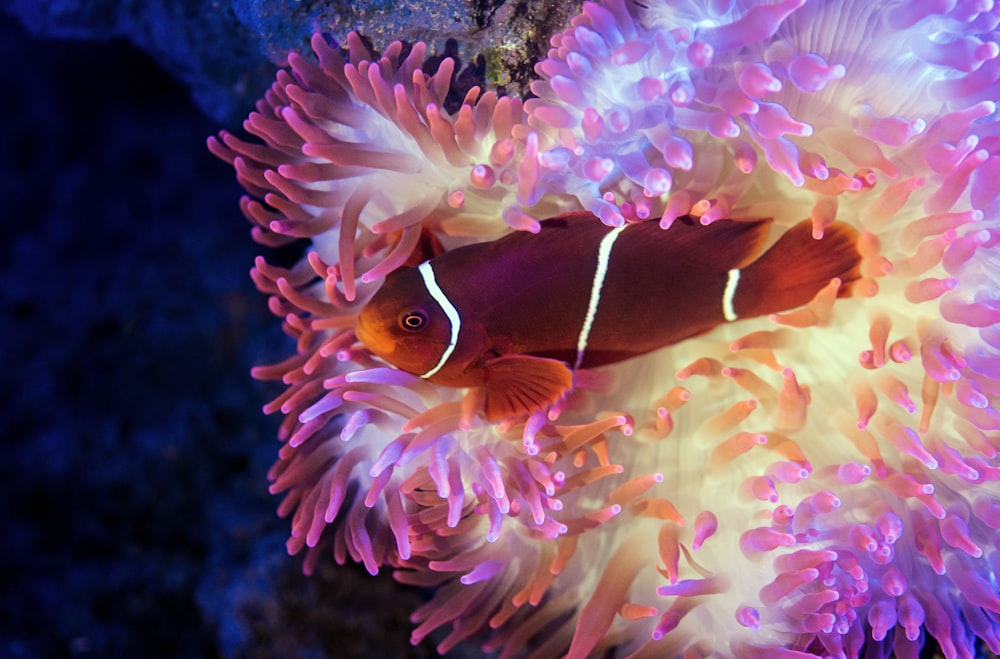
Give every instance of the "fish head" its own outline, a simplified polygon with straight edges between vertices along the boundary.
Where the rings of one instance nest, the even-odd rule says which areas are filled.
[[[417,268],[402,268],[387,276],[386,280],[361,311],[356,324],[356,336],[369,351],[401,370],[423,377],[437,366],[450,345],[452,332],[451,323],[444,311],[427,291]]]

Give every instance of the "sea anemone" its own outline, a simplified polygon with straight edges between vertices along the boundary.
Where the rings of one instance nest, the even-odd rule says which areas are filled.
[[[472,89],[456,113],[442,111],[453,68],[447,59],[431,76],[421,70],[425,47],[393,44],[379,58],[351,36],[348,61],[320,35],[311,41],[319,63],[295,55],[244,126],[261,144],[223,133],[208,146],[234,166],[249,195],[240,204],[264,245],[309,238],[308,257],[289,270],[258,260],[253,277],[299,348],[286,362],[256,369],[255,377],[281,380],[288,389],[264,410],[285,415],[270,491],[286,495],[278,512],[293,516],[289,552],[307,549],[306,570],[331,551],[336,562],[361,561],[372,574],[388,565],[399,582],[435,588],[429,602],[413,614],[413,643],[446,625],[441,654],[470,636],[502,656],[584,657],[610,650],[619,656],[918,656],[926,643],[950,658],[1000,651],[1000,485],[1000,125],[994,100],[1000,92],[999,8],[991,2],[720,2],[587,2],[536,69],[535,97],[525,103]],[[729,217],[773,217],[776,233],[808,217],[818,239],[835,219],[857,228],[864,278],[839,300],[837,279],[802,309],[722,326],[708,334],[623,364],[575,374],[576,392],[547,412],[492,425],[476,414],[477,392],[436,386],[383,364],[357,343],[352,327],[359,310],[391,270],[444,249],[518,230],[537,230],[538,219],[582,208],[609,225],[693,216],[705,224]]]

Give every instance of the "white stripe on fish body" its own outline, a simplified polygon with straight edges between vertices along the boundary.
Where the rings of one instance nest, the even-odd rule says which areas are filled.
[[[579,369],[582,363],[588,340],[600,301],[600,295],[607,273],[612,248],[620,233],[630,225],[623,225],[612,230],[603,237],[599,245],[597,265],[594,275],[587,311],[577,342],[577,355],[573,369]]]
[[[611,230],[602,239],[599,245],[596,265],[586,312],[577,343],[577,353],[573,369],[579,369],[583,361],[589,338],[600,302],[601,293],[607,274],[613,247],[619,236],[629,224]],[[437,364],[419,377],[426,379],[432,377],[445,366],[456,347],[461,325],[461,320],[457,309],[437,283],[433,268],[428,260],[417,266],[426,289],[448,318],[450,326],[450,340]],[[740,269],[730,269],[722,298],[723,314],[727,321],[734,321],[739,318],[734,309],[734,301],[740,278]]]
[[[740,269],[732,269],[728,271],[728,277],[726,286],[724,290],[722,302],[724,318],[728,321],[735,321],[738,317],[734,310],[733,303],[740,278]]]
[[[426,379],[432,377],[447,363],[457,344],[461,323],[460,317],[456,308],[438,285],[430,262],[426,261],[417,266],[422,277],[427,291],[438,304],[450,322],[450,340],[439,361],[434,367],[419,377]]]

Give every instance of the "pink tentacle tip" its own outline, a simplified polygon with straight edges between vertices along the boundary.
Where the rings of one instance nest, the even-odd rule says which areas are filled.
[[[843,78],[846,74],[846,68],[841,64],[829,65],[825,59],[818,55],[810,53],[804,55],[796,56],[788,65],[789,76],[793,83],[801,90],[807,92],[817,92],[822,90],[831,82]]]
[[[796,544],[795,536],[766,527],[758,527],[743,533],[740,539],[740,548],[742,553],[747,556],[751,556],[757,553],[769,552],[781,547],[790,547]]]
[[[859,484],[869,477],[872,473],[872,467],[855,462],[841,464],[837,469],[837,478],[845,484],[852,485]]]
[[[974,558],[980,558],[983,554],[983,550],[972,540],[970,530],[966,522],[961,518],[954,514],[950,514],[939,522],[942,537],[947,544],[964,552]]]
[[[759,631],[761,628],[760,614],[756,608],[744,605],[739,607],[736,612],[736,620],[738,624],[753,631]]]
[[[741,69],[737,79],[741,90],[750,97],[760,99],[770,94],[779,92],[782,88],[782,84],[769,67],[761,63],[754,62]]]
[[[691,544],[692,550],[698,551],[706,540],[715,534],[718,528],[718,520],[714,513],[710,511],[703,511],[697,515],[694,524],[694,536]]]

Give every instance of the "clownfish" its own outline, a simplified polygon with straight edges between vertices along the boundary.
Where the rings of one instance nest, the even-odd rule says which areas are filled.
[[[839,221],[826,228],[823,239],[813,239],[809,220],[788,229],[759,259],[769,231],[770,219],[720,220],[704,226],[692,217],[680,217],[665,231],[656,220],[610,228],[589,213],[574,213],[543,221],[538,233],[515,232],[496,240],[453,249],[412,267],[403,267],[390,274],[359,314],[355,335],[372,353],[400,369],[442,386],[484,388],[484,417],[495,420],[533,413],[553,404],[573,388],[572,371],[623,361],[707,332],[719,324],[780,312],[806,304],[835,277],[846,284],[860,278],[856,231]]]

